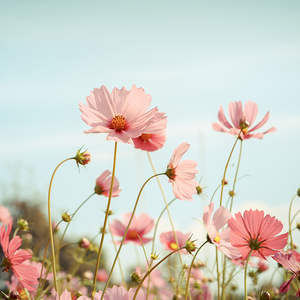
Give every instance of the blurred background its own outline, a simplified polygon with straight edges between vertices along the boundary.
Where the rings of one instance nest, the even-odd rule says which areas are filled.
[[[114,87],[130,89],[133,84],[144,88],[146,93],[152,96],[152,107],[156,106],[168,116],[167,141],[163,148],[151,154],[157,172],[164,172],[174,149],[184,141],[192,145],[183,158],[197,160],[199,172],[197,178],[203,187],[203,196],[195,195],[193,202],[177,200],[170,208],[176,229],[193,233],[199,243],[205,240],[206,234],[198,219],[202,219],[203,209],[221,180],[228,157],[235,140],[234,136],[213,131],[210,123],[217,122],[218,106],[223,105],[226,116],[229,102],[253,100],[260,107],[255,125],[270,111],[270,119],[260,131],[265,131],[273,126],[277,128],[276,132],[265,136],[262,140],[251,139],[244,142],[239,174],[233,208],[233,212],[259,208],[283,221],[286,232],[289,203],[300,186],[299,139],[300,81],[299,1],[146,1],[0,1],[0,50],[0,85],[1,117],[0,204],[9,205],[15,199],[39,204],[42,212],[46,214],[47,188],[54,168],[64,159],[75,155],[77,150],[84,145],[92,155],[92,163],[78,171],[75,162],[70,161],[61,166],[54,180],[52,194],[52,213],[54,221],[59,221],[63,212],[72,213],[93,192],[96,178],[106,169],[111,171],[114,143],[106,140],[106,134],[83,134],[89,127],[81,120],[78,102],[86,103],[85,99],[93,88],[104,85],[111,91]],[[127,144],[118,144],[116,175],[122,190],[120,197],[113,199],[111,207],[115,213],[110,220],[120,218],[122,213],[131,211],[142,183],[153,174],[146,153]],[[97,234],[102,226],[107,198],[96,195],[78,212],[68,231],[67,238],[78,240],[84,236],[91,238]],[[147,212],[155,221],[165,205],[156,181],[152,180],[145,188],[136,213]],[[133,245],[125,245],[121,256],[127,269],[131,270],[137,263]],[[232,186],[239,153],[238,146],[233,155],[227,174],[229,185],[225,189],[225,200]],[[162,177],[161,181],[168,200],[173,200],[172,188],[167,179]],[[108,235],[106,243],[108,269],[115,254]],[[171,230],[166,214],[160,223],[159,232]],[[212,249],[208,246],[199,258],[207,260]],[[297,197],[293,207],[294,213],[300,208]],[[157,243],[157,252],[164,253],[163,246]],[[299,233],[294,231],[294,240],[299,242]],[[216,193],[215,202],[219,202],[220,193]],[[295,224],[300,221],[300,217],[296,217]],[[115,281],[119,278],[116,270]],[[141,261],[143,256],[139,248]]]

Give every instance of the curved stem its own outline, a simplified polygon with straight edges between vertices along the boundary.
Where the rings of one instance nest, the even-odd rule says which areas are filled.
[[[94,195],[95,195],[95,192],[91,194],[85,201],[80,204],[80,205],[71,216],[72,216],[72,220],[76,214],[83,205]],[[56,254],[56,256],[59,251],[65,235],[68,228],[70,224],[70,223],[69,221],[64,231],[59,243],[58,249]]]
[[[233,153],[235,147],[240,137],[240,133],[242,132],[242,129],[239,133],[237,138],[231,151],[226,165],[225,168],[222,181],[222,186],[220,198],[220,206],[222,206],[222,201],[223,191],[225,179],[227,169],[229,165],[230,160]]]
[[[104,289],[100,300],[102,300],[104,296],[112,275],[116,262],[118,258],[123,245],[125,239],[131,223],[140,198],[142,192],[147,183],[153,178],[157,176],[164,175],[166,174],[164,173],[158,173],[160,174],[156,174],[147,179],[141,188],[139,193],[133,210],[127,226],[121,242],[117,253],[114,260],[112,267]]]
[[[291,224],[292,226],[291,218],[291,212],[292,204],[294,200],[297,195],[295,195],[292,199],[290,204],[289,211],[289,228],[290,244],[293,252],[294,248],[292,236]],[[287,244],[287,251],[289,250],[288,247],[289,248]]]
[[[159,216],[155,225],[152,243],[152,247],[151,254],[155,253],[154,252],[155,245],[155,241],[158,225],[163,214],[167,208],[167,205],[162,211]],[[148,299],[150,291],[150,281],[151,275],[148,276],[147,293],[147,298],[145,299]],[[168,207],[169,206],[178,198],[174,198],[173,200],[168,203]]]
[[[64,160],[60,163],[58,165],[55,169],[52,175],[49,186],[48,195],[48,215],[50,240],[51,245],[52,257],[53,275],[54,285],[56,292],[58,291],[56,275],[56,270],[55,253],[53,236],[52,231],[51,212],[50,202],[51,190],[53,179],[56,172],[59,167],[65,162],[75,158],[69,158]]]
[[[121,262],[119,258],[118,257],[118,262],[121,275],[122,279],[123,285],[125,288],[126,290],[127,288],[127,287],[126,283],[122,269]],[[117,253],[117,249],[113,234],[112,233],[109,221],[108,222],[108,226],[109,230],[112,240],[116,253]]]
[[[245,298],[243,299],[247,300],[247,282],[246,284],[247,272],[248,263],[250,259],[250,255],[251,256],[253,250],[251,248],[251,251],[250,251],[248,256],[247,259],[245,266],[244,280],[244,284]]]
[[[202,248],[208,241],[205,241],[200,247],[197,251],[193,257],[192,261],[191,262],[188,275],[187,279],[187,283],[185,296],[185,300],[187,300],[188,293],[188,289],[189,281],[191,273],[191,270],[193,266],[194,260],[195,262],[196,257]]]
[[[213,194],[212,195],[210,202],[212,202],[215,195],[217,191],[222,185],[222,182],[215,190]]]
[[[217,276],[217,280],[218,284],[217,288],[218,296],[218,300],[220,300],[220,275],[219,271],[218,256],[218,249],[216,246],[216,260]]]
[[[168,205],[164,192],[159,179],[160,178],[156,177],[158,184],[162,194],[167,211],[170,222],[174,236],[177,247],[179,247],[179,245],[175,229],[171,216]],[[150,154],[151,153],[147,152],[150,163],[153,170],[154,174],[157,174],[154,166],[151,159]],[[183,265],[182,257],[180,252],[178,252],[179,257],[181,265]]]
[[[112,192],[113,188],[115,173],[116,162],[117,148],[117,142],[115,142],[114,155],[113,167],[112,174],[110,190],[108,202],[106,210],[104,222],[102,230],[101,241],[100,240],[99,250],[97,258],[95,271],[94,276],[93,283],[92,300],[94,300],[95,290],[96,292],[96,286],[97,274],[99,266],[102,250],[104,239],[109,212],[110,205],[112,196]]]
[[[141,281],[137,287],[133,298],[132,300],[135,300],[137,296],[138,292],[142,285],[144,281],[151,272],[163,262],[169,257],[176,252],[180,250],[185,249],[185,245],[184,247],[179,248],[170,253],[165,257],[158,263],[154,266],[148,271],[146,273],[141,280]],[[104,293],[103,294],[104,296]]]
[[[231,196],[230,212],[232,211],[233,201],[234,194],[235,190],[235,186],[237,181],[237,177],[239,169],[240,163],[242,152],[243,139],[242,141],[241,139],[240,149],[238,161],[237,167],[234,180],[232,192],[233,192]]]

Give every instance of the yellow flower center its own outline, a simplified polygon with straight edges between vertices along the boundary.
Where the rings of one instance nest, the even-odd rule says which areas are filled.
[[[218,236],[218,232],[217,235],[215,239],[214,238],[214,242],[219,243],[220,239],[219,234]]]
[[[120,131],[124,129],[126,124],[125,119],[122,115],[115,115],[115,116],[111,122],[111,129],[115,129],[116,131]]]
[[[178,249],[178,247],[176,243],[175,242],[171,242],[169,246],[170,248],[174,250]]]
[[[142,140],[146,142],[147,141],[151,138],[151,134],[147,134],[143,133],[140,137]]]
[[[137,232],[134,230],[128,232],[128,237],[134,239],[132,238],[137,238]]]

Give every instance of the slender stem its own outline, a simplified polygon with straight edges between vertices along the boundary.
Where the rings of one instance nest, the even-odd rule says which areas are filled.
[[[149,270],[146,273],[141,280],[141,281],[137,287],[133,298],[132,300],[135,300],[137,296],[138,292],[142,285],[144,281],[151,272],[163,262],[169,257],[176,252],[180,250],[185,249],[185,246],[182,247],[177,249],[170,253],[154,266]]]
[[[136,201],[129,221],[124,234],[121,242],[117,253],[114,260],[112,267],[104,289],[100,300],[102,300],[105,294],[105,292],[108,286],[114,269],[116,262],[118,258],[124,242],[128,231],[133,218],[139,201],[141,194],[144,188],[149,181],[156,176],[165,175],[165,173],[158,173],[160,174],[156,174],[147,179],[141,188]]]
[[[155,241],[158,225],[163,214],[167,208],[169,206],[178,198],[174,198],[173,200],[168,203],[168,206],[165,206],[158,218],[156,223],[155,225],[153,237],[152,243],[152,247],[151,254],[155,253],[154,252],[155,246]],[[145,299],[148,299],[150,291],[150,283],[151,275],[150,273],[148,277],[147,292],[147,298]]]
[[[232,211],[233,201],[234,194],[235,190],[235,186],[237,181],[237,177],[239,169],[240,163],[242,153],[242,149],[243,141],[242,139],[240,145],[240,150],[239,155],[237,167],[234,180],[232,192],[231,198],[230,211],[230,212]]]
[[[230,160],[233,153],[235,147],[240,137],[240,133],[243,131],[241,130],[238,135],[238,137],[237,137],[233,147],[230,154],[226,165],[225,168],[223,176],[222,185],[221,193],[220,198],[220,206],[222,206],[222,201],[223,191],[225,180],[226,172],[229,165]]]
[[[126,290],[127,288],[127,287],[126,283],[122,269],[120,258],[118,256],[118,262],[121,275],[122,279],[123,285],[125,288]],[[117,247],[115,242],[114,237],[112,233],[109,221],[108,220],[108,225],[109,231],[111,235],[112,240],[115,250],[116,254],[117,252]]]
[[[291,223],[293,223],[293,221],[294,221],[296,216],[300,213],[300,210],[298,210],[293,217]]]
[[[289,228],[290,244],[293,252],[294,248],[292,236],[292,232],[291,227],[292,224],[291,219],[291,212],[292,204],[294,200],[297,195],[295,195],[292,199],[290,204],[289,211]],[[288,248],[288,244],[287,247],[287,251],[289,250]]]
[[[110,190],[108,202],[106,210],[104,222],[102,232],[101,239],[99,247],[99,250],[97,258],[95,271],[94,276],[93,283],[92,300],[94,300],[94,296],[96,291],[96,286],[97,274],[99,266],[102,250],[104,239],[106,229],[106,225],[108,220],[109,211],[112,195],[114,181],[115,173],[116,162],[117,150],[117,142],[115,142],[114,155],[113,167],[112,174]]]
[[[76,214],[85,203],[94,195],[95,195],[95,192],[91,194],[85,201],[80,204],[80,205],[71,216],[72,216],[72,220]],[[56,256],[59,251],[65,235],[68,228],[70,224],[70,222],[69,222],[66,227],[60,240],[58,248],[58,249],[56,254]]]
[[[215,195],[217,191],[222,185],[222,182],[215,190],[213,194],[212,195],[210,202],[212,202]]]
[[[218,255],[218,249],[216,246],[216,260],[217,276],[217,280],[218,284],[217,288],[218,294],[218,300],[220,300],[220,275],[219,270]]]
[[[168,205],[165,194],[159,179],[160,178],[156,177],[158,184],[162,194],[167,211],[170,222],[174,236],[177,247],[179,247],[179,245],[175,229],[171,216]],[[149,160],[150,163],[153,170],[154,174],[157,174],[154,166],[151,159],[150,154],[148,151],[147,153]],[[178,252],[179,257],[181,265],[183,265],[182,257],[180,252]]]
[[[58,291],[56,275],[56,270],[55,253],[53,236],[52,231],[51,212],[50,202],[51,190],[52,184],[54,177],[55,174],[58,168],[65,162],[75,158],[69,158],[64,160],[60,163],[58,165],[55,169],[52,175],[49,186],[48,195],[48,215],[50,240],[51,246],[52,256],[52,260],[54,285],[56,292]]]
[[[243,299],[247,300],[247,285],[246,281],[247,277],[247,271],[248,263],[249,261],[253,250],[251,248],[251,251],[250,251],[248,256],[247,259],[245,266],[244,280],[244,284],[245,298]]]
[[[208,241],[205,241],[199,248],[193,257],[192,261],[191,262],[188,275],[187,279],[187,283],[185,296],[185,300],[187,300],[188,293],[188,289],[189,281],[191,273],[191,270],[193,266],[194,260],[195,262],[196,256],[197,256],[199,252],[202,248]]]

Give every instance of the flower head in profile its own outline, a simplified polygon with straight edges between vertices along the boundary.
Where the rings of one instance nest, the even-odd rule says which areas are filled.
[[[169,180],[172,184],[174,194],[178,199],[191,201],[193,200],[192,196],[197,193],[196,187],[198,186],[198,182],[195,179],[195,174],[199,173],[196,168],[197,164],[194,160],[185,160],[180,162],[180,160],[189,148],[190,146],[188,143],[184,142],[179,147],[175,149],[169,162],[167,168],[166,175],[168,176]]]
[[[116,142],[127,143],[133,144],[132,138],[136,138],[145,133],[149,133],[148,128],[152,125],[151,133],[157,133],[166,129],[166,121],[162,121],[167,118],[155,108],[148,111],[151,103],[151,96],[145,93],[144,88],[137,88],[134,84],[129,92],[124,86],[121,90],[114,88],[111,94],[104,85],[99,89],[95,88],[86,99],[87,101],[87,105],[79,103],[82,114],[81,117],[86,124],[92,127],[92,129],[83,132],[88,133],[108,133],[106,140],[112,140]],[[162,125],[157,127],[154,123]]]
[[[278,235],[283,228],[282,223],[274,217],[269,215],[264,216],[264,211],[260,211],[256,210],[252,212],[251,208],[249,211],[245,211],[243,215],[240,212],[235,214],[235,218],[231,217],[228,221],[228,224],[231,230],[230,235],[230,243],[239,250],[243,259],[247,258],[252,249],[251,255],[264,259],[268,256],[272,255],[281,250],[286,246],[287,242],[288,233]]]
[[[156,121],[150,125],[147,129],[147,132],[142,133],[139,137],[135,138],[132,139],[134,144],[135,148],[150,152],[152,152],[162,148],[165,143],[166,139],[166,130],[164,129],[160,131],[157,131],[162,128],[166,128],[166,124],[167,120],[166,118],[162,118],[164,117],[164,113],[158,113],[157,118],[157,123]]]
[[[191,235],[190,233],[184,234],[180,231],[175,231],[178,243],[178,245],[177,245],[173,230],[168,232],[165,232],[160,235],[160,240],[163,245],[164,245],[164,249],[167,250],[173,251],[177,249],[185,246],[186,242],[189,238]],[[183,249],[179,251],[182,253],[187,254],[187,250]]]
[[[89,152],[87,150],[81,151],[83,147],[81,147],[77,152],[75,157],[74,158],[76,161],[77,166],[79,167],[79,164],[84,166],[89,163],[91,162],[91,156]]]
[[[208,241],[213,244],[228,257],[232,259],[236,259],[241,256],[239,252],[236,248],[231,245],[230,240],[230,228],[226,228],[221,231],[219,230],[226,225],[228,220],[232,216],[228,209],[222,206],[217,209],[211,220],[212,213],[214,209],[214,203],[210,201],[210,204],[204,207],[203,222],[207,231]]]
[[[27,260],[31,258],[31,254],[27,251],[23,250],[17,250],[20,248],[22,240],[19,236],[15,236],[10,242],[9,237],[13,224],[9,223],[6,231],[4,225],[1,226],[0,231],[0,241],[4,254],[4,259],[1,266],[6,268],[2,271],[8,271],[11,269],[23,287],[30,291],[37,290],[31,286],[38,283],[37,279],[40,275],[35,267],[24,263]]]
[[[231,134],[236,135],[240,134],[240,139],[246,139],[255,138],[262,139],[265,134],[274,132],[277,128],[273,127],[266,131],[262,133],[252,133],[261,127],[268,121],[269,117],[269,111],[265,116],[261,122],[251,128],[251,127],[255,120],[258,112],[258,105],[254,102],[249,101],[245,103],[243,111],[241,100],[240,102],[235,101],[229,104],[228,110],[230,118],[232,122],[233,126],[228,122],[225,116],[222,105],[220,105],[219,109],[218,118],[221,123],[211,123],[214,130]]]
[[[101,195],[105,195],[103,196],[109,197],[110,190],[111,186],[111,182],[112,178],[111,173],[110,171],[106,170],[96,179],[96,184],[94,189],[96,194]],[[119,182],[117,178],[115,176],[114,179],[112,194],[112,197],[118,197],[120,192],[121,192],[121,189],[119,189]]]
[[[271,257],[292,273],[292,277],[281,285],[279,291],[282,293],[286,293],[290,288],[291,281],[296,278],[299,280],[300,278],[300,267],[299,263],[294,256],[293,253],[282,253],[278,252],[278,253]],[[296,297],[300,297],[300,289],[296,292]]]
[[[139,217],[134,215],[128,231],[125,239],[124,243],[132,242],[136,244],[141,245],[141,239],[144,244],[152,240],[152,238],[148,238],[144,236],[153,229],[154,223],[153,219],[149,215],[142,213]],[[111,230],[112,234],[118,236],[123,237],[125,233],[127,225],[129,222],[132,213],[126,213],[122,215],[123,223],[118,220],[114,220],[111,224]]]
[[[10,211],[5,207],[1,205],[0,206],[0,222],[2,222],[2,224],[7,225],[13,221],[13,219],[10,214]]]

